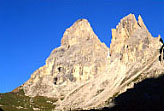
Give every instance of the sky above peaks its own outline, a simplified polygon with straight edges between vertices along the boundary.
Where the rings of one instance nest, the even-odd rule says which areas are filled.
[[[65,30],[73,24],[77,20],[83,18],[88,19],[94,31],[101,41],[105,43],[109,48],[111,39],[111,29],[116,27],[121,18],[122,18],[130,13],[134,13],[137,19],[139,14],[141,15],[145,24],[152,35],[156,37],[159,33],[164,40],[164,0],[0,0],[0,93],[8,92],[21,85],[30,78],[30,75],[37,69],[45,64],[45,60],[49,55],[52,50],[60,46],[60,41]]]

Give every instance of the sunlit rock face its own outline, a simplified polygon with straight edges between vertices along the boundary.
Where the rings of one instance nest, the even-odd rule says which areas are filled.
[[[116,29],[112,29],[112,38],[111,42],[110,49],[103,43],[100,42],[100,41],[93,31],[89,23],[86,19],[81,19],[77,21],[69,28],[65,32],[61,41],[61,46],[53,50],[48,58],[47,58],[45,66],[41,67],[32,74],[31,77],[23,86],[24,91],[27,96],[45,96],[49,97],[58,98],[58,101],[55,103],[56,107],[55,111],[59,111],[83,109],[100,108],[109,105],[110,101],[115,97],[128,89],[133,87],[134,83],[139,82],[146,78],[153,77],[157,77],[163,73],[164,73],[163,60],[163,45],[162,40],[160,36],[154,38],[149,32],[143,22],[141,16],[138,16],[138,22],[133,14],[129,14],[128,16],[124,17],[116,27]]]
[[[138,17],[138,21],[136,21],[135,15],[131,14],[122,19],[120,22],[116,27],[116,29],[112,29],[112,41],[110,47],[111,61],[116,58],[119,59],[125,63],[140,61],[141,62],[145,62],[145,59],[151,57],[149,56],[153,56],[156,51],[155,49],[160,49],[162,43],[160,41],[160,37],[154,38],[151,35],[148,31],[142,20],[141,16]]]
[[[89,80],[99,74],[104,70],[107,61],[107,57],[109,50],[104,43],[101,43],[100,41],[93,31],[90,25],[86,19],[81,19],[76,22],[71,27],[66,30],[61,41],[61,45],[60,47],[53,50],[50,55],[46,61],[46,65],[40,68],[33,73],[29,81],[25,83],[24,88],[24,90],[28,96],[33,96],[39,95],[51,97],[57,96],[58,88],[68,86],[69,87],[71,83],[76,84]],[[64,94],[64,91],[60,91],[63,92]]]

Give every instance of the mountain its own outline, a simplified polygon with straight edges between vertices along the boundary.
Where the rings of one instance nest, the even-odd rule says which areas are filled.
[[[66,29],[61,41],[61,46],[53,50],[50,55],[46,60],[46,64],[38,69],[32,74],[30,79],[21,86],[14,90],[13,92],[5,94],[1,94],[0,97],[4,102],[0,102],[0,106],[3,110],[9,102],[15,109],[15,111],[20,109],[23,110],[47,110],[58,111],[102,109],[106,107],[110,108],[114,107],[113,100],[117,100],[121,95],[125,94],[127,90],[135,88],[135,84],[140,84],[145,80],[151,78],[158,78],[164,74],[163,49],[163,42],[160,36],[156,37],[152,37],[145,25],[140,15],[137,21],[133,14],[129,14],[128,16],[124,17],[116,27],[116,29],[112,29],[112,38],[110,48],[100,41],[94,32],[89,23],[86,19],[81,19],[75,22],[70,28]],[[12,98],[13,100],[26,101],[23,105],[16,102],[16,104],[6,100]],[[43,106],[47,104],[50,106]],[[34,102],[32,101],[37,100]]]

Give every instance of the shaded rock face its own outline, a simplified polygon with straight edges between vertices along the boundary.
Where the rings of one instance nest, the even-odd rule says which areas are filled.
[[[61,46],[53,50],[50,55],[47,59],[45,65],[34,72],[31,77],[23,86],[24,91],[27,96],[37,96],[35,95],[44,96],[58,98],[58,101],[56,103],[56,111],[63,110],[69,110],[86,109],[99,108],[103,107],[108,106],[110,102],[114,98],[128,89],[133,87],[135,83],[139,82],[146,78],[157,77],[163,73],[164,73],[163,60],[163,44],[160,36],[155,38],[151,36],[151,35],[144,24],[141,16],[138,16],[138,22],[133,14],[129,14],[128,16],[124,17],[116,27],[116,29],[112,29],[112,39],[110,49],[103,43],[100,42],[100,41],[93,31],[90,25],[86,19],[82,19],[77,21],[69,28],[65,32],[61,41]]]
[[[164,81],[164,75],[163,75],[156,78],[150,78],[146,79],[139,83],[134,85],[134,87],[121,94],[115,98],[114,98],[112,103],[114,104],[113,107],[104,107],[100,109],[92,109],[86,111],[88,111],[163,111],[164,109],[164,85],[163,87]],[[85,111],[87,110],[80,110],[83,111]]]
[[[139,83],[134,85],[134,88],[128,90],[124,93],[123,93],[117,97],[116,97],[114,101],[116,105],[112,108],[110,108],[107,110],[114,111],[163,111],[164,109],[164,85],[163,87],[164,81],[164,77],[163,75],[157,78],[152,78],[146,79]]]

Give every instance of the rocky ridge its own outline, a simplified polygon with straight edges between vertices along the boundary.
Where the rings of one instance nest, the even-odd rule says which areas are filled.
[[[45,65],[37,70],[32,74],[30,79],[23,85],[23,89],[25,93],[25,95],[34,97],[35,96],[44,96],[58,99],[59,100],[55,103],[57,108],[53,109],[57,111],[62,110],[76,110],[87,109],[100,108],[106,106],[108,106],[110,101],[115,97],[124,92],[129,88],[133,87],[135,83],[139,82],[145,79],[145,78],[156,77],[164,73],[163,60],[163,44],[162,40],[160,36],[156,37],[152,37],[152,36],[147,29],[140,15],[137,20],[133,14],[129,14],[128,16],[124,17],[116,27],[116,29],[112,29],[112,39],[110,49],[103,43],[101,43],[91,27],[89,23],[86,19],[81,19],[77,21],[69,28],[65,32],[61,41],[61,46],[53,50],[50,55],[47,59]]]

